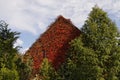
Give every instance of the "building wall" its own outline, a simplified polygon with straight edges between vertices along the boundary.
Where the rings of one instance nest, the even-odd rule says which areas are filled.
[[[35,70],[33,70],[36,74],[38,70],[39,71],[40,66],[44,57],[47,57],[48,59],[52,64],[55,69],[58,69],[60,65],[64,62],[66,57],[65,56],[70,45],[69,44],[70,41],[79,36],[81,32],[80,31],[80,30],[73,25],[69,19],[65,19],[64,17],[60,16],[59,16],[54,23],[52,23],[46,31],[46,32],[43,33],[30,48],[26,53],[27,56],[27,54],[32,56],[33,62],[33,69]]]

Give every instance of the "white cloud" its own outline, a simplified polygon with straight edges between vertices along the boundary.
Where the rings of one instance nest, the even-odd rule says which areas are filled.
[[[16,44],[15,42],[14,47],[19,46],[21,47],[22,46],[24,42],[20,39],[17,39]],[[20,48],[19,52],[22,54],[23,54],[30,48],[22,48],[24,47]]]
[[[83,25],[85,20],[86,20],[89,13],[94,5],[96,4],[102,8],[110,14],[117,23],[120,17],[120,0],[11,0],[0,0],[0,18],[6,20],[11,26],[11,27],[25,31],[27,31],[31,32],[35,34],[39,34],[38,33],[38,31],[42,31],[40,33],[44,31],[45,31],[46,28],[56,17],[57,16],[61,14],[67,18],[70,18],[76,26],[81,27]]]
[[[20,52],[21,54],[25,54],[25,52],[30,48],[23,48],[25,49],[21,49]]]
[[[119,24],[120,18],[120,0],[0,0],[0,19],[7,21],[8,24],[10,24],[10,27],[15,29],[17,30],[21,30],[26,33],[29,32],[33,33],[34,35],[38,35],[46,30],[46,29],[50,24],[50,23],[54,21],[54,20],[58,15],[62,15],[67,18],[70,18],[73,23],[78,27],[80,28],[85,23],[83,22],[87,19],[88,15],[92,9],[92,7],[96,4],[101,8],[103,8],[103,10],[107,11],[108,15],[112,18],[113,21],[117,22],[117,26],[119,26],[120,28],[120,22]],[[21,52],[25,52],[28,48],[25,47],[29,47],[26,41],[28,41],[23,39],[18,39],[16,44],[15,45],[15,46],[22,45],[24,46],[22,50],[21,48]],[[24,40],[24,45],[23,43]]]
[[[22,46],[24,42],[22,40],[18,39],[17,38],[16,44],[15,42],[14,47],[18,46]]]

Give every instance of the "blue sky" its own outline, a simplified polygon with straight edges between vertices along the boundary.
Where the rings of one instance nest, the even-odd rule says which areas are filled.
[[[20,38],[17,41],[15,45],[23,46],[22,47],[20,51],[23,52],[27,50],[40,35],[41,34],[45,31],[50,24],[55,20],[58,15],[62,15],[66,18],[71,19],[71,20],[75,26],[76,25],[79,28],[81,28],[88,16],[88,15],[92,9],[93,6],[97,4],[98,6],[108,13],[108,15],[117,25],[119,29],[120,25],[120,0],[0,0],[0,20],[4,20],[5,21],[9,24],[9,28],[16,31],[21,32]]]

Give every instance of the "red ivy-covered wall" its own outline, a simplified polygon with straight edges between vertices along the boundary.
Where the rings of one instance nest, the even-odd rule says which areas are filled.
[[[36,74],[38,70],[39,72],[40,65],[44,57],[47,57],[48,59],[52,64],[55,69],[58,69],[61,64],[65,61],[65,56],[67,49],[68,51],[69,46],[69,42],[80,35],[81,32],[80,31],[78,28],[76,28],[69,19],[65,19],[63,16],[59,16],[54,23],[52,23],[46,31],[46,32],[43,33],[30,48],[26,53],[25,55],[28,54],[32,56],[33,62],[33,70]]]

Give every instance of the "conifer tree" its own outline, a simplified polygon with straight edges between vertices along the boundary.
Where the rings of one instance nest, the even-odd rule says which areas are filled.
[[[10,31],[12,30],[8,28],[8,24],[3,21],[0,21],[0,80],[19,80],[18,70],[17,72],[16,67],[15,61],[18,59],[15,57],[18,50],[18,47],[14,47],[14,43],[15,43],[19,36],[18,37],[19,33],[17,32]]]
[[[0,57],[3,62],[4,62],[6,67],[11,68],[13,67],[12,62],[14,61],[14,57],[16,54],[18,50],[18,46],[14,47],[14,44],[19,37],[18,35],[21,33],[10,31],[12,30],[8,28],[8,24],[3,21],[0,21]]]
[[[8,24],[6,22],[2,21],[0,21],[0,41],[1,45],[0,43],[0,48],[3,53],[9,52],[13,52],[16,53],[14,52],[18,50],[18,46],[14,47],[14,44],[19,37],[19,35],[20,33],[15,31],[11,31],[11,30],[12,29],[8,28]]]
[[[98,65],[100,68],[102,72],[101,73],[101,77],[105,79],[106,80],[115,80],[117,79],[117,75],[119,71],[120,65],[119,66],[120,62],[119,60],[120,56],[120,46],[118,45],[119,43],[118,37],[119,35],[117,29],[117,28],[114,22],[113,23],[109,17],[108,17],[106,12],[105,12],[101,9],[96,6],[95,6],[89,15],[88,20],[87,19],[82,29],[83,35],[82,40],[84,44],[84,46],[90,49],[92,49],[97,56],[98,60]]]
[[[75,78],[69,80],[119,80],[117,75],[120,71],[120,49],[118,37],[119,35],[115,23],[111,21],[111,20],[108,16],[106,12],[105,12],[101,9],[99,7],[95,6],[90,13],[88,18],[83,26],[81,30],[82,32],[81,36],[78,38],[77,38],[71,42],[71,47],[69,53],[68,53],[69,55],[67,59],[68,62],[68,60],[73,62],[72,66],[75,65],[75,67],[74,72],[71,72],[71,68],[68,67],[72,65],[69,65],[70,62],[65,64],[68,68],[66,72],[62,76],[66,77],[65,78],[64,80],[65,80],[69,79],[67,77],[73,77]],[[65,75],[66,73],[67,75],[67,76]]]

